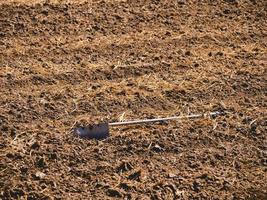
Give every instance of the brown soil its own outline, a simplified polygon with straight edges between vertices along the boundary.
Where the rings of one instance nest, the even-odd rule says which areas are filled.
[[[109,0],[69,3],[52,1],[47,3],[37,2],[31,4],[27,1],[20,0],[18,4],[6,1],[0,5],[0,157],[0,199],[134,199],[267,199],[267,139],[266,135],[267,93],[266,68],[267,64],[267,4],[265,0],[186,1],[149,1],[141,0],[127,1]],[[215,118],[115,128],[111,130],[111,137],[102,141],[75,139],[70,131],[77,123],[97,123],[108,120],[112,121],[172,116],[173,115],[212,111],[227,109],[229,114]]]

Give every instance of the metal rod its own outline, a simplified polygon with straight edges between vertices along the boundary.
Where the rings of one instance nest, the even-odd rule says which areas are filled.
[[[215,111],[217,112],[212,112],[204,114],[194,114],[183,116],[177,116],[162,118],[151,119],[137,120],[132,121],[118,122],[109,123],[109,126],[116,126],[125,125],[138,124],[147,123],[156,122],[172,120],[184,119],[188,118],[189,119],[193,118],[197,118],[209,116],[213,116],[225,113],[223,112]]]

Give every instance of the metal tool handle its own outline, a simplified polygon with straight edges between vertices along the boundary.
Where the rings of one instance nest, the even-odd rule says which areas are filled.
[[[139,120],[129,121],[121,122],[117,122],[109,123],[109,126],[115,126],[126,125],[137,124],[148,123],[164,121],[173,120],[184,119],[189,118],[187,119],[196,118],[211,116],[219,115],[225,113],[223,112],[215,111],[217,112],[213,112],[202,114],[195,114],[183,116],[176,116],[164,118],[149,119]]]

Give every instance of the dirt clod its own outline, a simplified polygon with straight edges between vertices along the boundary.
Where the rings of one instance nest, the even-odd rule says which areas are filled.
[[[107,195],[111,197],[122,197],[122,194],[116,189],[111,189],[110,187],[107,191]]]

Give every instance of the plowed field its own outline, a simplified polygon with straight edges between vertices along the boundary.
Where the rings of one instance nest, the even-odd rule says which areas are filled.
[[[263,0],[188,1],[182,0],[172,1],[144,0],[60,1],[0,0],[0,199],[203,199],[267,199],[267,72],[267,2]],[[208,118],[142,125],[126,126],[111,129],[111,137],[102,141],[75,139],[70,130],[78,124],[98,123],[102,121],[111,121],[152,118],[194,113],[201,113],[226,109],[227,114],[213,118]]]

